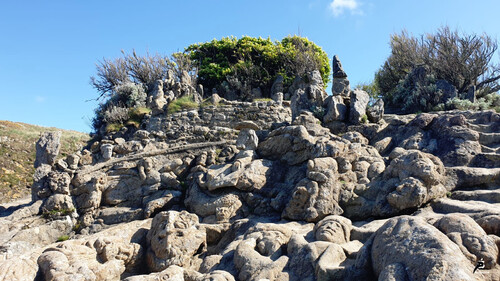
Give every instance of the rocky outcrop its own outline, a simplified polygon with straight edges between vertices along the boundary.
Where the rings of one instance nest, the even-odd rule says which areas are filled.
[[[388,280],[477,280],[473,274],[473,264],[469,263],[456,245],[437,229],[430,225],[422,219],[413,217],[404,216],[388,220],[365,245],[363,250],[368,252],[368,255],[358,255],[357,264],[368,266],[364,268],[353,268],[352,274],[357,275],[371,266],[376,279],[382,276]],[[360,270],[355,273],[355,269]]]
[[[93,141],[82,151],[55,161],[41,160],[34,174],[33,203],[0,208],[0,280],[74,280],[422,280],[499,280],[500,167],[498,163],[500,115],[494,112],[444,112],[409,115],[384,115],[382,101],[370,104],[368,94],[360,90],[350,90],[345,72],[336,57],[334,63],[334,96],[326,96],[319,72],[311,72],[306,79],[297,78],[291,87],[292,101],[281,101],[283,82],[278,77],[273,87],[274,101],[243,102],[225,100],[214,94],[196,109],[168,114],[164,102],[195,91],[187,74],[179,81],[167,79],[148,86],[148,103],[153,110],[143,121],[139,129],[125,129]],[[55,153],[41,148],[39,159],[49,159]]]
[[[307,74],[308,82],[295,90],[292,95],[291,100],[291,105],[292,121],[300,114],[302,110],[311,111],[322,111],[322,109],[324,102],[327,97],[327,93],[324,89],[324,85],[319,71],[316,70]]]

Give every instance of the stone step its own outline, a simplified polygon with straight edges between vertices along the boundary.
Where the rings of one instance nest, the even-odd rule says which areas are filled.
[[[451,196],[452,199],[464,201],[480,201],[490,203],[500,203],[500,188],[493,190],[474,190],[466,191],[462,190],[458,191],[454,191]]]
[[[479,135],[479,142],[484,145],[500,144],[500,133],[484,133],[482,131]]]
[[[457,200],[449,198],[440,198],[431,203],[431,207],[434,212],[443,214],[456,213],[461,213],[466,214],[470,216],[475,219],[482,217],[488,214],[495,214],[500,215],[500,203],[489,203],[481,201],[475,201],[471,200],[465,201]]]
[[[474,157],[471,162],[470,165],[472,167],[494,168],[499,168],[500,166],[500,153],[492,152],[494,153],[480,153],[475,156]]]
[[[494,131],[492,131],[492,126],[489,124],[476,124],[469,122],[467,124],[468,128],[478,132],[481,133],[494,133]]]
[[[111,207],[107,208],[102,208],[98,211],[97,215],[97,219],[102,219],[103,223],[108,225],[126,222],[130,222],[136,220],[140,220],[144,218],[144,212],[142,208],[117,207]]]
[[[481,152],[484,153],[500,153],[500,145],[488,146],[482,145],[481,143]]]

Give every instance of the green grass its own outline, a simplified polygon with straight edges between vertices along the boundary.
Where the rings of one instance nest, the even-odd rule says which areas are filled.
[[[110,133],[115,132],[121,131],[119,130],[125,126],[126,125],[119,123],[110,123],[106,125],[106,133]]]
[[[200,105],[203,108],[210,106],[218,106],[218,103],[216,104],[213,103],[211,98],[208,98],[204,99]]]
[[[197,108],[198,108],[199,105],[195,102],[194,101],[192,96],[185,96],[180,98],[179,98],[169,103],[167,111],[169,115],[170,114],[182,111],[191,110]]]
[[[253,99],[253,102],[268,102],[273,100],[270,98],[256,98],[258,99]]]
[[[70,236],[69,238],[69,235],[63,235],[59,237],[58,237],[56,241],[57,242],[62,242],[68,240],[69,240]]]
[[[60,152],[58,158],[62,158],[75,152],[85,145],[90,140],[90,136],[84,133],[53,128],[42,127],[23,123],[7,121],[0,121],[0,139],[4,139],[0,143],[0,203],[8,202],[30,195],[30,189],[25,188],[33,183],[34,164],[36,148],[35,144],[42,132],[51,131],[62,131]]]
[[[72,214],[75,210],[76,209],[64,209],[58,210],[60,209],[55,209],[47,212],[45,212],[41,215],[45,218],[49,218],[55,216],[64,216]]]
[[[149,114],[152,110],[150,108],[144,107],[135,107],[137,108],[132,108],[129,112],[129,120],[124,124],[127,126],[134,126],[135,128],[139,128],[145,115]]]

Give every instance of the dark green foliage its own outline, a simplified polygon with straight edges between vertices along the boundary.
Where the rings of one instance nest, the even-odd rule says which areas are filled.
[[[395,107],[400,107],[405,111],[429,110],[442,101],[437,97],[432,97],[432,80],[446,80],[458,90],[459,95],[466,92],[470,86],[476,86],[478,95],[482,96],[499,90],[500,69],[491,63],[493,56],[497,49],[497,42],[487,35],[463,34],[451,30],[447,27],[443,27],[434,34],[426,34],[420,37],[415,37],[405,31],[391,36],[391,54],[382,67],[375,75],[375,83],[388,106]],[[405,81],[414,69],[423,66],[428,70],[427,82],[414,85]],[[437,91],[433,95],[440,95]],[[407,86],[411,88],[402,89]]]
[[[400,81],[394,90],[391,97],[394,104],[397,104],[400,109],[403,113],[426,112],[431,111],[441,100],[442,92],[437,90],[435,76],[427,73],[423,67],[421,71],[415,71],[407,75],[404,80]]]
[[[208,90],[215,88],[219,91],[237,90],[243,98],[254,88],[259,88],[267,97],[272,84],[278,75],[284,76],[285,90],[297,75],[303,75],[308,71],[319,69],[326,86],[329,80],[330,66],[327,55],[323,50],[308,39],[296,36],[284,38],[281,42],[273,42],[269,39],[246,37],[240,39],[229,37],[204,43],[191,45],[185,50],[190,54],[191,58],[198,66],[198,81]]]

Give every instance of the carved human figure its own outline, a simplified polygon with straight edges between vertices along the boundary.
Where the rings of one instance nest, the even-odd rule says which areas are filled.
[[[149,268],[155,272],[162,271],[171,265],[175,265],[188,268],[195,263],[196,256],[202,252],[206,244],[206,236],[205,231],[200,228],[197,216],[186,211],[179,212],[175,211],[169,211],[167,212],[161,212],[154,217],[151,228],[147,236],[147,243],[148,247],[146,260]]]
[[[314,231],[316,240],[321,241],[325,241],[340,244],[344,243],[349,242],[350,238],[350,234],[352,227],[351,221],[344,217],[336,215],[331,215],[326,217],[315,225]]]

